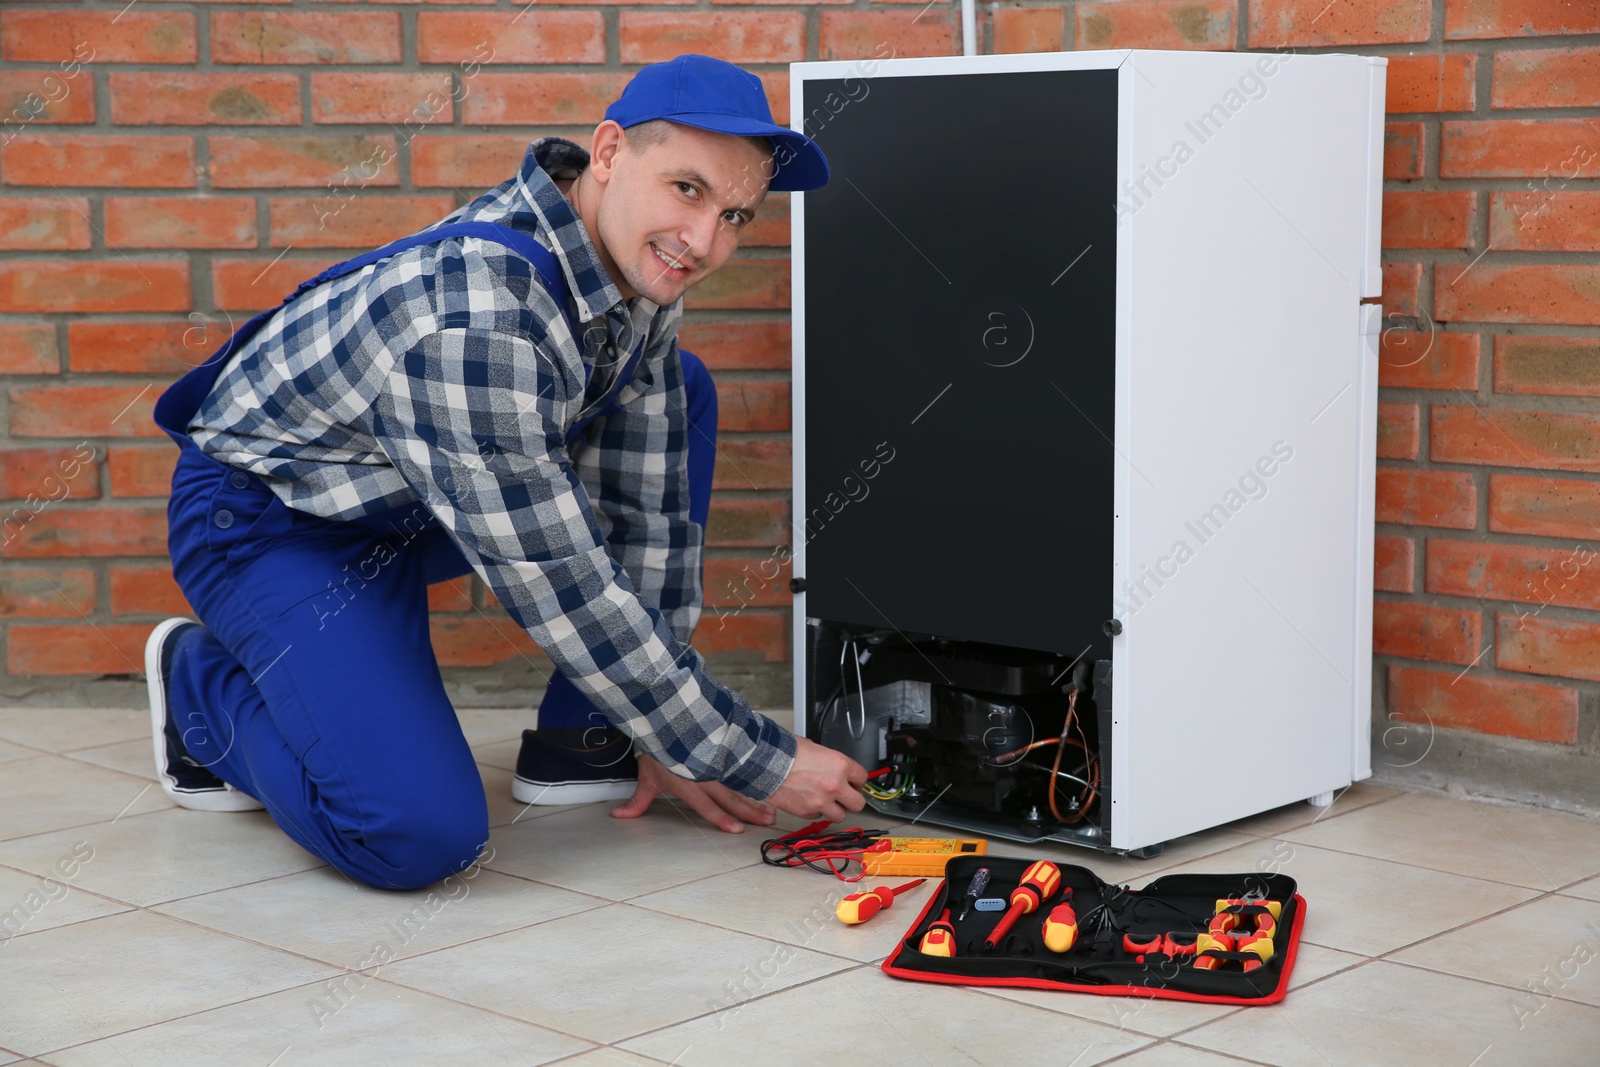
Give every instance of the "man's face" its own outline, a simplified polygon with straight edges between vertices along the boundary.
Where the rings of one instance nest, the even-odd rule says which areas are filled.
[[[603,189],[596,215],[599,242],[605,263],[627,298],[637,292],[660,306],[671,305],[689,288],[722,265],[738,245],[743,230],[766,195],[771,156],[741,138],[670,123],[668,137],[644,148],[630,143],[619,126],[609,121],[597,129],[590,174]]]

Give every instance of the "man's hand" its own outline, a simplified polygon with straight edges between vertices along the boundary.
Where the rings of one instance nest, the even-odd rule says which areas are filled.
[[[797,750],[790,772],[782,784],[767,800],[770,804],[788,813],[807,820],[826,819],[831,822],[841,821],[865,807],[865,799],[859,788],[867,781],[867,771],[853,759],[802,737],[796,737]]]
[[[668,794],[677,797],[718,828],[728,833],[743,833],[745,823],[769,827],[776,820],[773,807],[749,799],[716,782],[699,783],[674,776],[652,757],[639,753],[637,757],[638,783],[634,795],[622,805],[612,810],[611,815],[618,818],[634,818],[644,814],[657,796]]]

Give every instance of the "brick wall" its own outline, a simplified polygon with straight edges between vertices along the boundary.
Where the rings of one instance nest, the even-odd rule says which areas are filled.
[[[174,451],[148,419],[155,395],[242,320],[324,265],[421,226],[510,174],[530,138],[556,132],[583,139],[635,67],[689,50],[725,56],[761,74],[780,122],[788,117],[786,63],[805,59],[958,53],[959,13],[951,2],[546,3],[77,3],[17,0],[0,18],[0,355],[6,440],[0,470],[7,522],[0,557],[7,690],[136,671],[142,636],[159,616],[186,608],[163,563],[163,497]],[[1380,762],[1404,769],[1425,743],[1437,768],[1497,743],[1587,772],[1596,751],[1600,668],[1600,413],[1600,184],[1600,4],[1581,0],[1123,0],[1066,4],[979,4],[981,52],[1134,47],[1362,52],[1390,56],[1385,162],[1383,359],[1375,642]],[[757,572],[788,531],[788,198],[775,194],[735,260],[689,295],[683,338],[717,373],[725,432],[709,535],[708,612],[695,641],[717,663],[781,702],[788,672],[788,595]],[[536,652],[472,579],[434,590],[435,640],[446,665],[481,668],[523,663]]]

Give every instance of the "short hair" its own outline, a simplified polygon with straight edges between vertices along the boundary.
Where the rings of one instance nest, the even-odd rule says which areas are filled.
[[[664,142],[671,134],[674,123],[666,119],[654,119],[623,128],[625,139],[630,146],[637,150],[645,150]],[[770,155],[774,153],[774,147],[769,137],[756,136],[730,135],[735,136],[766,154]]]

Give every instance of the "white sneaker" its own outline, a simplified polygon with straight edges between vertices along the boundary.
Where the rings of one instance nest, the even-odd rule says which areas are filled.
[[[173,653],[178,640],[186,630],[199,624],[187,618],[175,617],[160,623],[148,638],[145,651],[145,663],[152,727],[153,752],[158,779],[166,795],[182,807],[212,812],[235,812],[263,810],[263,804],[225,782],[193,759],[183,747],[181,732],[169,713],[167,691]]]

